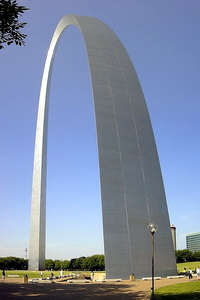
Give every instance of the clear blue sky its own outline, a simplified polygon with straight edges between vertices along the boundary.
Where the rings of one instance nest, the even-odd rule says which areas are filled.
[[[28,35],[25,47],[10,46],[0,52],[0,138],[1,142],[0,151],[0,256],[25,256],[25,248],[29,246],[29,236],[32,175],[35,132],[39,94],[43,68],[51,38],[59,20],[66,14],[78,14],[99,18],[112,28],[124,44],[134,64],[147,102],[157,144],[165,187],[171,223],[177,227],[177,249],[184,249],[186,234],[200,231],[200,125],[199,121],[200,111],[200,1],[195,0],[43,0],[17,1],[31,9],[24,14],[23,21],[29,23],[23,32]],[[76,257],[103,253],[103,242],[99,180],[93,106],[87,61],[81,34],[77,28],[71,26],[65,32],[60,42],[55,61],[52,80],[49,128],[47,208],[47,241],[46,258],[70,259]]]

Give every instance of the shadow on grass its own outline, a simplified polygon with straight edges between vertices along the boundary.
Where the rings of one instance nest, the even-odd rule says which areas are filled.
[[[74,284],[45,283],[16,284],[3,283],[0,286],[0,297],[2,300],[19,299],[28,300],[32,299],[41,300],[52,300],[56,299],[75,300],[91,300],[95,299],[122,300],[142,300],[150,298],[148,294],[143,291],[134,291],[134,285],[130,286],[131,285],[121,284],[117,285],[113,284]]]

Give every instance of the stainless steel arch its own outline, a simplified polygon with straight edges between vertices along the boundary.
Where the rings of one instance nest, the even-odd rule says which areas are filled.
[[[29,270],[44,270],[45,249],[46,187],[47,143],[48,110],[50,79],[53,60],[59,40],[65,28],[70,25],[74,25],[80,28],[85,42],[89,62],[94,100],[97,130],[103,218],[104,242],[107,278],[120,278],[127,279],[132,272],[138,277],[151,276],[151,241],[147,226],[150,221],[156,222],[159,227],[156,237],[156,261],[155,275],[164,276],[176,273],[176,268],[167,207],[158,157],[149,115],[141,88],[135,71],[131,61],[124,47],[118,38],[109,27],[99,20],[92,18],[73,15],[67,15],[62,18],[55,31],[49,49],[44,70],[40,95],[37,124],[34,163],[31,217],[31,226],[29,260]]]

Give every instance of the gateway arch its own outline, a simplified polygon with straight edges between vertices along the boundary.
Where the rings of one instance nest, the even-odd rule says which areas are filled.
[[[91,77],[96,121],[100,175],[105,257],[106,277],[128,279],[130,274],[134,273],[137,278],[151,276],[151,237],[147,228],[148,224],[152,221],[158,224],[158,230],[156,234],[155,245],[156,252],[155,261],[155,276],[164,276],[176,274],[176,266],[167,206],[160,167],[155,141],[149,116],[142,90],[132,63],[124,47],[118,37],[106,24],[95,18],[73,15],[66,15],[60,21],[53,36],[49,49],[44,70],[40,94],[36,135],[33,175],[29,260],[29,270],[43,270],[45,259],[46,201],[46,181],[47,147],[48,113],[50,83],[53,61],[58,43],[64,30],[71,25],[77,26],[82,33],[85,43]]]

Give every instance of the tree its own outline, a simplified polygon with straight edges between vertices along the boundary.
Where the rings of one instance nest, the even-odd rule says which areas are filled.
[[[200,251],[197,251],[193,253],[194,261],[200,261]]]
[[[64,260],[63,262],[62,260],[61,267],[64,271],[65,270],[69,269],[69,261],[68,260]]]
[[[103,271],[104,269],[105,271],[105,259],[104,255],[99,255],[99,270]]]
[[[9,270],[13,269],[18,270],[22,270],[27,269],[28,265],[28,260],[23,258],[14,257],[10,256],[11,257],[1,257],[0,260],[0,269],[5,269]]]
[[[0,269],[3,270],[5,269],[5,258],[4,257],[0,257]]]
[[[5,43],[9,45],[15,42],[15,44],[20,46],[25,44],[25,40],[27,35],[20,32],[21,29],[24,28],[27,23],[21,22],[19,22],[19,17],[27,10],[29,9],[24,6],[18,5],[18,3],[14,0],[0,0],[0,49],[4,48],[3,44]]]
[[[54,261],[51,259],[46,259],[45,262],[45,269],[48,270],[53,270],[54,268]]]
[[[61,261],[59,260],[54,260],[54,270],[61,270]]]
[[[77,263],[76,265],[77,259],[78,258],[74,258],[70,260],[69,265],[69,269],[72,270],[76,270],[77,268]]]
[[[92,271],[101,271],[105,269],[104,259],[104,255],[94,255],[90,257],[88,257],[87,262],[87,268]]]
[[[85,257],[82,263],[82,269],[85,270],[89,270],[89,265],[90,257]]]
[[[178,263],[187,262],[194,261],[193,252],[189,250],[185,249],[183,250],[178,250],[175,252],[176,258],[176,262]]]
[[[85,257],[80,257],[76,259],[76,269],[79,270],[83,270],[84,268],[84,263]]]

